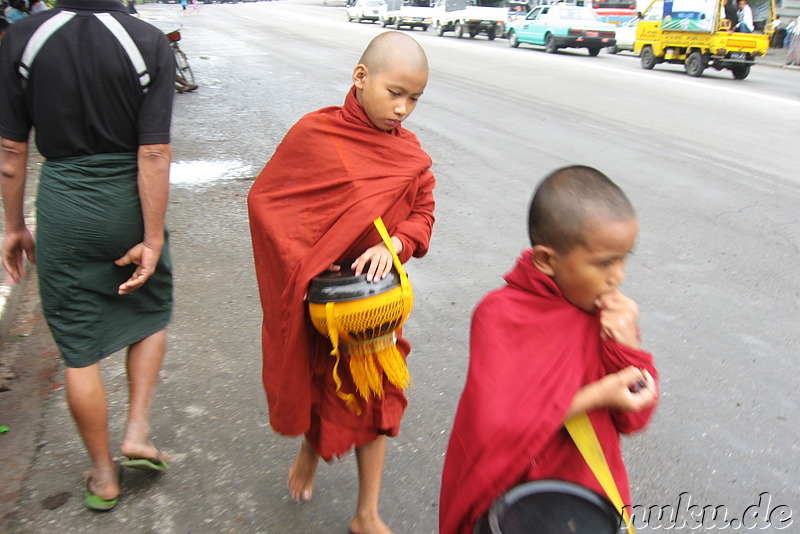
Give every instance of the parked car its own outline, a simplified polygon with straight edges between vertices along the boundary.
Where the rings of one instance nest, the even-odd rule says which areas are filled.
[[[639,17],[635,17],[616,27],[615,34],[615,45],[610,46],[608,49],[608,53],[615,54],[623,50],[633,51],[636,34],[637,23],[641,20]]]
[[[384,0],[357,0],[354,4],[346,8],[347,17],[349,22],[356,20],[360,22],[368,20],[374,23],[378,21],[380,17],[380,14]]]
[[[510,46],[516,48],[522,43],[544,46],[547,53],[555,53],[560,48],[587,48],[590,56],[597,56],[602,48],[615,46],[615,25],[601,22],[591,7],[561,4],[536,6],[524,19],[511,22],[508,31],[508,41]]]

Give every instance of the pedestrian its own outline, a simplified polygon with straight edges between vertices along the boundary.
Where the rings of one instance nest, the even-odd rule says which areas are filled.
[[[187,15],[187,0],[180,0],[180,4],[182,8],[182,11],[183,15]]]
[[[91,510],[111,510],[118,502],[122,466],[164,472],[170,457],[153,445],[150,422],[151,405],[165,350],[166,332],[172,309],[172,277],[167,235],[164,223],[169,183],[171,113],[174,90],[174,58],[163,32],[129,14],[118,0],[58,0],[54,9],[12,25],[0,51],[0,132],[6,233],[2,250],[3,264],[16,283],[24,276],[24,257],[36,262],[43,313],[64,362],[67,402],[91,460],[91,468],[84,475],[83,502]],[[107,356],[126,348],[130,408],[119,450],[125,458],[118,464],[112,459],[108,426],[108,408],[99,363]],[[23,207],[30,130],[36,130],[36,145],[45,160],[38,180],[36,244],[24,220]],[[28,45],[36,31],[35,47]]]
[[[253,185],[248,200],[251,232],[262,307],[263,378],[268,400],[271,427],[283,436],[305,435],[287,479],[292,498],[302,501],[311,500],[318,460],[333,461],[355,448],[359,480],[357,507],[348,529],[357,534],[390,532],[377,511],[387,436],[396,436],[407,401],[402,389],[380,375],[384,394],[366,399],[356,396],[357,405],[349,407],[342,397],[357,395],[345,354],[337,370],[330,342],[316,332],[309,322],[304,299],[310,280],[322,272],[348,267],[376,282],[391,272],[392,254],[372,225],[377,216],[383,219],[400,262],[426,254],[434,220],[433,177],[430,157],[422,150],[416,136],[401,125],[415,108],[428,80],[428,65],[424,51],[414,39],[401,32],[385,32],[372,39],[352,73],[353,84],[342,107],[327,107],[307,115],[291,128]],[[397,347],[405,358],[410,351],[410,344],[398,332]],[[341,392],[335,381],[341,380]]]
[[[625,504],[630,502],[627,476],[621,453],[619,434],[641,430],[650,419],[658,395],[652,356],[639,347],[636,304],[618,289],[624,278],[624,261],[634,245],[638,229],[637,217],[622,190],[596,169],[572,165],[552,172],[538,187],[531,202],[528,223],[531,248],[522,254],[513,270],[505,276],[506,285],[488,294],[477,306],[472,319],[469,368],[465,387],[460,399],[445,459],[440,500],[440,534],[469,534],[494,501],[513,486],[527,481],[556,479],[580,485],[603,495],[604,491],[562,425],[570,417],[587,411]],[[639,382],[643,388],[635,394],[628,388]]]
[[[796,17],[798,18],[787,28],[788,50],[786,64],[792,66],[800,65],[800,17]]]
[[[129,14],[135,16],[139,16],[138,12],[135,6],[135,0],[126,0],[126,6]]]
[[[11,24],[18,22],[29,16],[29,10],[25,0],[10,0],[8,7],[5,10],[5,19]]]

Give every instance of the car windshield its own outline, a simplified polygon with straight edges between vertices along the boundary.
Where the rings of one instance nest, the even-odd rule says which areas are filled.
[[[593,10],[581,8],[568,8],[559,10],[558,14],[558,18],[561,19],[578,20],[595,21],[599,20]]]

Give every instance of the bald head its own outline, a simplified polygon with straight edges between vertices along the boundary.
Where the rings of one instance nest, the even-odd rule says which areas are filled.
[[[390,30],[379,35],[370,42],[359,60],[359,64],[363,64],[371,75],[377,75],[391,69],[400,68],[410,72],[424,72],[427,76],[428,66],[426,54],[420,45],[411,37],[404,33]]]
[[[633,208],[623,191],[606,176],[594,168],[583,166],[569,166],[554,171],[538,186],[531,203],[529,214],[529,234],[532,245],[544,245],[564,254],[579,245],[586,245],[585,237],[591,223],[625,221],[636,217]]]

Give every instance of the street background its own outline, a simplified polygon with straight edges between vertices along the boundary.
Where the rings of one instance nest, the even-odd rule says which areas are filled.
[[[800,525],[800,429],[797,373],[798,307],[800,77],[798,70],[778,68],[783,51],[754,68],[745,82],[709,69],[702,78],[691,78],[677,65],[644,71],[633,54],[587,56],[585,50],[547,54],[530,46],[512,50],[505,40],[463,39],[416,30],[411,33],[427,51],[432,69],[428,88],[406,126],[416,133],[435,163],[437,218],[430,254],[407,264],[415,289],[415,308],[405,330],[413,348],[409,363],[414,381],[400,435],[389,442],[381,502],[383,518],[396,533],[435,533],[439,479],[451,422],[466,373],[470,313],[481,296],[498,285],[526,244],[527,205],[535,185],[555,167],[576,163],[595,165],[623,187],[639,212],[641,231],[623,290],[640,304],[644,347],[654,353],[661,376],[661,404],[649,429],[624,441],[635,505],[677,505],[680,493],[691,494],[692,504],[727,507],[729,518],[738,517],[766,491],[774,506],[789,505]],[[357,485],[353,455],[319,468],[313,503],[293,503],[284,482],[299,441],[275,435],[269,427],[261,382],[260,311],[252,261],[245,201],[249,187],[287,130],[303,114],[327,105],[340,105],[351,83],[350,74],[366,44],[383,29],[379,25],[348,23],[341,3],[325,5],[317,0],[202,5],[198,15],[183,16],[175,4],[137,6],[142,17],[165,31],[181,27],[182,42],[201,89],[176,96],[173,126],[172,188],[168,218],[176,279],[176,307],[153,417],[156,444],[172,454],[172,467],[162,477],[126,470],[120,506],[109,514],[90,513],[82,505],[81,481],[88,462],[66,407],[58,357],[39,312],[34,279],[25,284],[2,350],[10,374],[0,393],[0,424],[11,427],[0,439],[0,532],[345,533],[354,508]],[[120,440],[126,404],[123,354],[104,361],[115,444]]]

